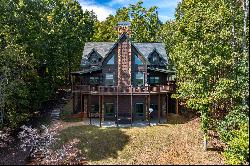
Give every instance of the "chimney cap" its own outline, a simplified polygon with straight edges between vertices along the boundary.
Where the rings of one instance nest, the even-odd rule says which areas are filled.
[[[118,26],[131,26],[131,23],[129,22],[118,22]]]

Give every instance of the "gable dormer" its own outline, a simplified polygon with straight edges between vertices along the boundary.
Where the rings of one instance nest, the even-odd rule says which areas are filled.
[[[97,51],[93,48],[91,52],[89,53],[88,58],[89,64],[92,66],[97,66],[101,64],[99,63],[101,63],[103,58],[102,57]]]
[[[149,55],[148,58],[148,60],[150,64],[150,66],[158,67],[162,67],[166,66],[167,62],[166,59],[163,58],[155,48]]]

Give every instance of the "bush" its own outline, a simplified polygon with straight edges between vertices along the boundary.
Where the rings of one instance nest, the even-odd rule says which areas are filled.
[[[233,139],[226,143],[228,144],[228,145],[224,153],[225,156],[228,161],[229,164],[247,164],[248,161],[249,163],[249,124],[246,124],[239,129],[241,130],[236,130],[232,132],[233,138]]]
[[[219,123],[218,132],[219,130],[219,135],[222,141],[226,143],[226,148],[224,153],[223,153],[227,160],[228,164],[245,164],[249,163],[249,126],[248,107],[237,107],[231,111],[225,118],[224,120]]]

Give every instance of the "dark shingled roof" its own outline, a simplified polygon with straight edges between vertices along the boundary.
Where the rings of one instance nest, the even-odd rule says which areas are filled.
[[[105,57],[107,53],[111,50],[116,43],[117,42],[86,42],[84,47],[82,59],[81,64],[83,65],[88,63],[87,58],[88,54],[94,49],[103,57]],[[132,43],[137,49],[138,51],[142,53],[145,58],[147,58],[149,54],[156,50],[167,62],[168,64],[168,59],[165,47],[163,43]]]

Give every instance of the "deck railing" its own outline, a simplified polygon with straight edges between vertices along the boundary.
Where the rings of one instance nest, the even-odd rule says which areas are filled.
[[[74,85],[73,87],[73,91],[80,91],[83,93],[120,93],[118,94],[123,93],[155,93],[164,92],[175,91],[176,86],[174,85],[176,84],[169,84],[167,85],[146,86],[135,86],[137,87],[129,86],[101,86],[83,85]]]

